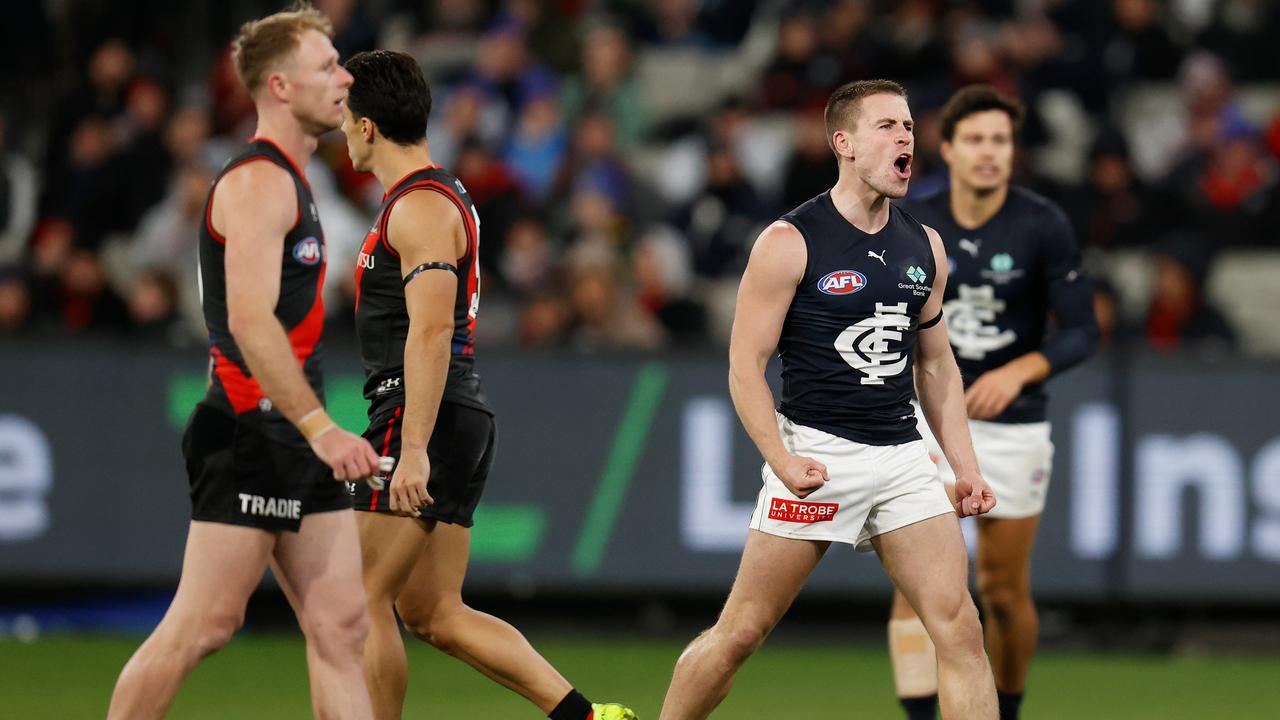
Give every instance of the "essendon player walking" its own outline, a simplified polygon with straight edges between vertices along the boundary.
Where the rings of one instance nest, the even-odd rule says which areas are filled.
[[[205,657],[227,643],[242,621],[246,604],[269,561],[306,634],[313,712],[317,718],[368,718],[372,712],[361,669],[361,652],[368,625],[361,589],[358,535],[343,480],[369,477],[379,461],[368,442],[337,427],[323,411],[318,356],[323,320],[320,290],[325,269],[324,240],[306,179],[300,169],[315,148],[317,136],[341,124],[342,102],[352,78],[339,64],[328,19],[312,8],[304,6],[243,25],[233,47],[237,73],[255,99],[258,116],[257,136],[227,165],[210,189],[199,246],[204,313],[210,333],[212,365],[209,390],[192,415],[183,439],[193,510],[180,584],[164,619],[120,673],[108,717],[132,720],[163,717],[185,676]]]
[[[399,460],[385,492],[354,485],[364,566],[364,580],[372,625],[365,650],[365,673],[378,719],[400,718],[407,685],[407,663],[395,615],[397,609],[410,633],[471,665],[486,676],[529,699],[554,720],[627,720],[633,712],[615,704],[593,704],[575,689],[510,624],[465,606],[460,595],[469,555],[470,526],[494,457],[495,424],[474,371],[473,331],[479,305],[479,216],[461,183],[449,172],[432,164],[425,134],[432,99],[417,62],[403,53],[378,51],[356,54],[346,65],[354,78],[342,122],[354,168],[372,172],[387,190],[375,223],[362,244],[356,270],[356,324],[365,371],[370,424],[365,434],[382,454]]]
[[[939,236],[888,201],[906,195],[914,146],[913,122],[902,86],[879,80],[850,83],[833,92],[825,111],[827,138],[840,166],[837,184],[768,227],[756,242],[740,286],[730,348],[730,391],[743,425],[764,456],[763,483],[735,582],[716,625],[694,640],[678,660],[661,715],[663,720],[704,719],[726,697],[736,672],[777,623],[833,541],[875,551],[897,587],[917,610],[936,644],[943,716],[949,720],[996,720],[996,697],[977,614],[967,588],[967,556],[956,516],[989,512],[996,500],[978,470],[968,434],[961,381],[941,317],[948,262]],[[956,473],[958,502],[952,505],[937,478],[911,412],[915,389]],[[776,348],[782,362],[783,399],[776,413],[763,371]],[[806,707],[803,716],[855,716],[857,710]],[[778,678],[793,690],[804,678]]]

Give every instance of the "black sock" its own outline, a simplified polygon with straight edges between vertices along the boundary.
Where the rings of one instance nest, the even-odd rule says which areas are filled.
[[[574,688],[566,695],[549,715],[550,720],[586,720],[592,713],[592,703]]]
[[[906,712],[908,720],[935,720],[937,711],[938,699],[937,693],[927,696],[907,698],[899,698],[900,703]]]
[[[1023,697],[1023,693],[1006,693],[997,691],[998,698],[999,714],[1000,720],[1018,720],[1019,716],[1020,705]]]

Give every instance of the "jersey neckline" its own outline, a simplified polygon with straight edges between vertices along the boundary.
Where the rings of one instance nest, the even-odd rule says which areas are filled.
[[[267,137],[255,135],[249,138],[247,142],[251,144],[257,142],[263,142],[272,146],[289,164],[300,178],[309,191],[311,189],[305,173],[299,167],[293,158],[275,141]]]
[[[383,201],[384,201],[404,184],[409,178],[418,173],[425,171],[443,169],[440,165],[434,164],[429,165],[417,168],[407,173],[398,180],[384,192]]]
[[[875,238],[880,236],[892,223],[894,206],[892,202],[889,203],[889,216],[884,225],[874,233],[869,233],[859,228],[847,219],[837,208],[831,195],[831,188],[821,194],[826,207],[839,221],[849,228],[869,238]]]

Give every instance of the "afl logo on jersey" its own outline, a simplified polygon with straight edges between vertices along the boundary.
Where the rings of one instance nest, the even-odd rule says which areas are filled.
[[[866,278],[862,273],[850,270],[839,270],[830,273],[821,278],[818,284],[818,288],[822,293],[830,295],[846,295],[855,293],[863,289],[866,285]]]
[[[314,236],[310,236],[298,242],[293,249],[292,253],[294,258],[299,262],[305,265],[312,266],[320,262],[322,258],[322,249],[318,240]]]

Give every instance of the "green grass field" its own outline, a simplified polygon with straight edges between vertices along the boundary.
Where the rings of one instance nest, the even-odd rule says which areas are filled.
[[[1262,719],[1280,717],[1280,658],[1166,657],[1045,653],[1034,666],[1024,718],[1090,720]],[[856,718],[898,718],[886,656],[882,651],[774,643],[762,650],[739,675],[734,692],[714,717],[727,719]],[[54,637],[31,644],[0,641],[0,718],[30,719],[102,718],[116,673],[140,640],[136,637]],[[200,719],[261,718],[273,720],[310,717],[302,644],[297,638],[284,635],[243,635],[199,668],[181,691],[170,717]],[[625,700],[644,718],[655,719],[679,643],[664,641],[585,641],[534,637],[535,644],[591,698]],[[416,643],[410,643],[411,682],[405,718],[541,718],[535,708],[460,663]]]

